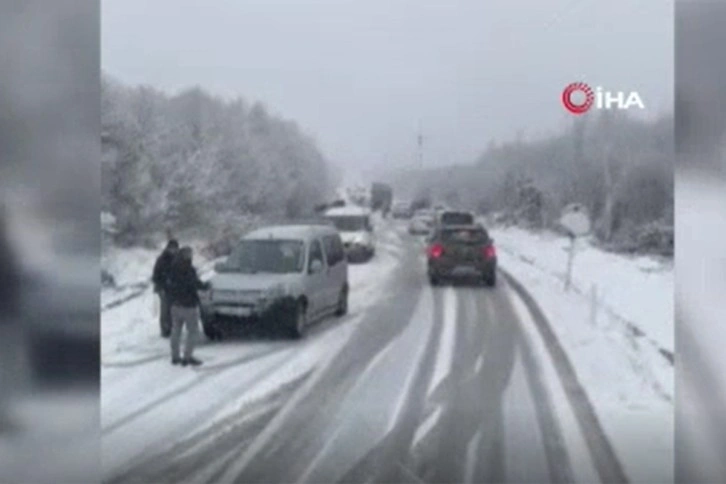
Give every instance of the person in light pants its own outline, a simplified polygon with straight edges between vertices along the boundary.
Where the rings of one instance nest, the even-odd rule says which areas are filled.
[[[179,248],[179,244],[175,239],[171,239],[160,256],[157,259],[154,266],[152,278],[154,286],[154,292],[158,294],[159,298],[159,320],[161,336],[166,338],[170,336],[172,323],[171,321],[169,297],[168,293],[169,275],[174,258]]]
[[[185,367],[188,363],[195,366],[201,364],[201,361],[193,357],[194,348],[200,337],[198,323],[198,309],[195,307],[186,307],[174,305],[171,308],[172,329],[170,341],[171,345],[172,363],[177,364],[181,363]],[[180,358],[181,335],[184,327],[186,327],[186,338],[184,346],[183,357]]]
[[[199,337],[199,308],[200,302],[198,294],[198,290],[205,290],[209,288],[209,284],[201,281],[198,276],[196,270],[192,264],[192,249],[184,246],[179,252],[179,256],[174,261],[171,267],[169,281],[169,293],[171,308],[172,330],[170,339],[172,364],[185,366],[189,365],[197,366],[203,363],[199,360],[193,357],[194,346]],[[180,357],[180,342],[183,327],[187,328],[187,335],[183,357]]]

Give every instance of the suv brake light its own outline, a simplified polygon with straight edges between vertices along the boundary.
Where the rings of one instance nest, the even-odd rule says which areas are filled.
[[[488,245],[483,248],[483,253],[485,258],[488,259],[492,259],[496,257],[496,251],[494,246],[492,245]]]
[[[444,249],[443,245],[439,244],[434,244],[429,248],[428,253],[429,257],[434,258],[438,258],[442,256],[444,251]]]

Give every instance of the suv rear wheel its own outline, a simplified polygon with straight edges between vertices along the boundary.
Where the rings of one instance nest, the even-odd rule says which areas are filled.
[[[496,285],[496,270],[491,270],[493,271],[489,274],[485,275],[485,282],[487,286],[491,287],[495,287]]]

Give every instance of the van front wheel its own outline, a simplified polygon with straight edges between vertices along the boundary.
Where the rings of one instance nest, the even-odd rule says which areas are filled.
[[[346,287],[343,287],[340,292],[339,299],[335,315],[341,317],[348,313],[348,291]]]
[[[307,318],[306,307],[304,303],[301,301],[297,303],[292,319],[290,327],[291,336],[295,339],[300,339],[304,337],[307,325]]]

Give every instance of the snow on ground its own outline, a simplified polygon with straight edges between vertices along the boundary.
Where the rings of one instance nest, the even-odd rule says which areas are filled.
[[[374,258],[366,264],[351,264],[349,268],[350,297],[349,302],[350,315],[343,320],[331,319],[310,328],[310,333],[305,340],[298,342],[267,340],[232,340],[219,343],[202,342],[195,353],[206,365],[193,371],[169,365],[169,342],[159,336],[158,316],[155,311],[156,297],[149,286],[119,306],[103,311],[101,326],[102,350],[102,408],[104,435],[104,464],[108,470],[143,453],[145,448],[157,448],[212,427],[229,415],[315,370],[343,347],[367,308],[379,302],[384,297],[385,281],[396,268],[400,253],[395,234],[384,234]],[[142,249],[115,250],[108,267],[113,268],[112,275],[125,282],[138,281],[149,274],[158,252]],[[196,264],[203,279],[209,274],[213,261],[198,260]],[[169,420],[186,415],[189,421],[200,422],[200,426],[175,424]],[[189,407],[190,399],[200,402]]]
[[[156,259],[159,256],[162,249],[132,248],[123,249],[117,248],[112,248],[105,253],[103,257],[103,268],[113,275],[117,286],[124,286],[137,283],[150,281],[153,267]]]
[[[444,378],[451,373],[455,343],[457,316],[459,309],[456,294],[453,288],[447,287],[444,293],[444,305],[445,311],[444,315],[442,332],[436,359],[433,375],[429,385],[427,396],[430,397]]]
[[[651,257],[630,257],[605,252],[594,247],[586,241],[580,241],[573,265],[573,289],[583,297],[591,298],[595,286],[600,313],[608,313],[634,325],[660,347],[673,353],[674,347],[674,304],[673,300],[674,274],[672,261],[659,260]],[[570,243],[568,238],[551,233],[534,233],[518,228],[497,229],[492,227],[491,231],[502,261],[511,261],[516,258],[520,262],[533,267],[554,284],[564,285]]]
[[[101,293],[101,306],[105,308],[109,304],[131,298],[145,290],[151,283],[151,277],[155,261],[160,254],[163,248],[151,249],[139,247],[125,248],[112,247],[106,250],[102,258],[102,268],[114,277],[116,287],[103,287]],[[195,242],[190,244],[195,251],[195,265],[198,269],[200,277],[205,280],[211,273],[213,265],[218,260],[208,260],[201,255],[200,248],[204,245],[200,242]]]
[[[491,229],[499,251],[500,265],[524,285],[541,307],[567,354],[626,470],[638,482],[637,476],[648,477],[657,471],[668,477],[673,459],[674,368],[659,350],[660,345],[673,350],[673,271],[668,265],[644,258],[628,258],[602,252],[590,246],[578,253],[575,263],[574,282],[581,289],[597,283],[602,299],[594,321],[591,295],[585,290],[565,292],[562,274],[565,268],[567,239],[551,234],[535,234],[519,229]],[[628,329],[624,319],[641,329],[646,336],[639,336]],[[647,467],[646,461],[669,470]]]

